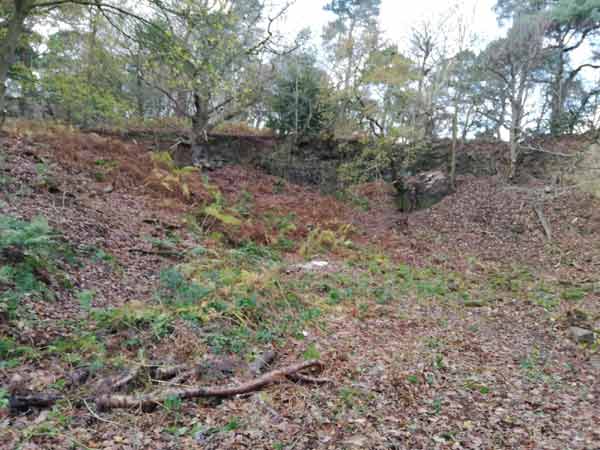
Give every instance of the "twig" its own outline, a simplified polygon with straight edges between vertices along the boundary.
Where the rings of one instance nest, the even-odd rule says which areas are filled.
[[[108,420],[101,417],[96,413],[94,412],[85,399],[83,399],[83,403],[86,407],[90,414],[96,419],[103,422],[114,425],[120,427],[121,427],[121,425],[113,421]]]

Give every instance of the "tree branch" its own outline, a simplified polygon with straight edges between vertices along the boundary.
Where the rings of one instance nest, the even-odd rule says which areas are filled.
[[[156,29],[162,31],[162,28],[156,24],[133,12],[118,6],[102,2],[99,0],[54,0],[52,1],[48,1],[31,5],[31,10],[36,9],[49,9],[68,4],[95,7],[100,9],[103,8],[107,9],[124,16],[130,17]]]
[[[315,368],[322,369],[323,366],[321,362],[316,360],[313,360],[295,364],[284,368],[271,371],[251,381],[235,386],[200,387],[185,389],[172,389],[157,393],[139,396],[127,395],[110,395],[102,396],[96,399],[96,404],[99,409],[130,408],[139,408],[144,411],[149,410],[171,398],[190,399],[202,397],[219,397],[223,398],[230,397],[258,390],[281,379],[295,375],[296,373],[309,368]]]
[[[581,65],[575,69],[570,72],[567,81],[570,82],[585,68],[600,69],[600,65],[590,64],[592,63],[587,63]]]

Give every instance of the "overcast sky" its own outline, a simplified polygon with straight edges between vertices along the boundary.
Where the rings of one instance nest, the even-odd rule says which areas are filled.
[[[412,27],[425,20],[441,17],[448,11],[453,3],[447,0],[382,0],[380,23],[387,37],[402,47],[406,43],[408,35]],[[302,29],[307,27],[311,28],[314,38],[319,39],[324,25],[333,18],[331,14],[322,10],[328,0],[296,0],[295,4],[291,7],[287,16],[281,26],[283,31],[287,33],[296,33]],[[501,33],[496,21],[496,17],[492,9],[496,0],[463,0],[456,2],[471,25],[471,30],[481,36],[482,44],[500,35]]]

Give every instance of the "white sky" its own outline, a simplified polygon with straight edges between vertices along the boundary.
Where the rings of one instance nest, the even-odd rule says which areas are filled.
[[[495,14],[492,10],[495,0],[460,0],[453,2],[446,0],[382,0],[380,23],[387,37],[402,47],[406,44],[411,28],[417,25],[424,20],[435,20],[442,17],[453,5],[457,5],[470,24],[472,32],[480,36],[482,46],[490,40],[501,35],[501,31],[497,23]],[[322,10],[328,0],[296,0],[295,4],[291,7],[282,24],[280,30],[286,33],[295,34],[304,28],[309,27],[312,31],[313,37],[319,42],[323,26],[332,19],[332,14]]]

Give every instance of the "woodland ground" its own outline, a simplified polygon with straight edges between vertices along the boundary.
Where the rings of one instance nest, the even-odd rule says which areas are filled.
[[[567,332],[574,320],[588,328],[600,328],[600,201],[575,189],[557,198],[549,193],[543,206],[555,238],[548,242],[530,205],[530,190],[509,188],[499,177],[459,177],[458,191],[432,208],[405,216],[394,209],[389,187],[374,182],[335,199],[244,167],[228,167],[205,174],[175,169],[164,153],[148,153],[143,145],[55,127],[15,129],[1,139],[0,195],[2,215],[23,219],[19,227],[45,216],[52,231],[48,257],[31,273],[42,283],[23,285],[17,275],[1,284],[6,301],[0,322],[0,399],[6,407],[12,393],[62,392],[66,397],[50,408],[30,408],[10,415],[6,408],[0,411],[0,447],[8,449],[352,449],[600,449],[600,359],[598,344],[578,345]],[[273,368],[316,357],[322,361],[328,384],[282,382],[253,393],[222,400],[184,400],[170,398],[150,413],[126,410],[95,411],[95,404],[76,401],[91,393],[99,381],[136,367],[190,365],[204,360],[204,370],[187,385],[229,384],[252,378],[246,364],[270,348],[277,353]],[[169,385],[143,372],[123,389],[145,393]],[[316,259],[330,262],[324,270],[305,271],[296,264]],[[90,375],[80,386],[71,379],[82,368]],[[540,187],[541,183],[532,178],[524,188]]]

